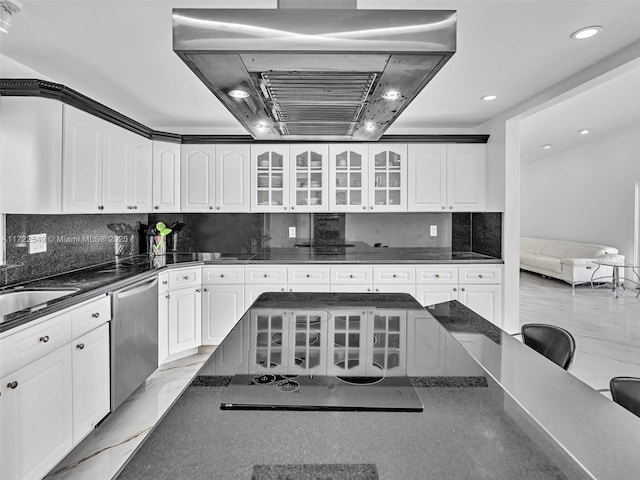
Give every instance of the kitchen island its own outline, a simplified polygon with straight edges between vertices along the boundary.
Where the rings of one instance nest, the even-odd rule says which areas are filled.
[[[253,304],[120,475],[119,479],[188,479],[313,478],[456,479],[633,478],[640,467],[635,451],[640,443],[640,421],[581,382],[457,302],[446,302],[426,311],[409,296],[393,294],[318,294],[266,293]],[[421,407],[410,411],[382,400],[395,382],[409,379]],[[359,407],[334,398],[332,393],[346,388],[367,390]],[[331,379],[322,395],[307,396],[309,378]],[[470,343],[469,354],[458,341]],[[396,395],[405,396],[404,385]],[[240,395],[230,391],[240,386]]]

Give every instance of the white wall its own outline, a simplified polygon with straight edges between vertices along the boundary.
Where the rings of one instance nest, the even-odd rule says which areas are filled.
[[[640,124],[624,127],[616,134],[589,140],[576,147],[548,155],[541,159],[521,163],[521,236],[561,239],[614,246],[631,260],[633,252],[634,200],[634,183],[640,180]]]

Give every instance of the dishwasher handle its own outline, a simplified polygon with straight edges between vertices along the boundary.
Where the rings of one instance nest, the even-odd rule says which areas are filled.
[[[158,282],[156,277],[153,279],[148,281],[137,283],[127,288],[122,289],[114,292],[114,296],[118,299],[123,299],[140,293],[150,289],[156,287]]]

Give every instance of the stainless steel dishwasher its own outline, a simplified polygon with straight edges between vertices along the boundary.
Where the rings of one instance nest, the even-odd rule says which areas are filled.
[[[111,324],[111,410],[112,412],[141,385],[158,366],[158,294],[157,277],[149,280],[144,280],[112,292],[113,318]]]

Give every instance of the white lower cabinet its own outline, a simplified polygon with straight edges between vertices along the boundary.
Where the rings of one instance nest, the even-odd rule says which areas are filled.
[[[6,480],[25,480],[41,478],[67,454],[73,446],[72,401],[72,355],[71,349],[68,344],[3,377],[0,381],[0,446],[0,463],[2,470],[2,478]]]
[[[457,285],[416,285],[416,299],[424,306],[426,306],[458,299],[458,289]]]
[[[103,324],[102,326],[76,339],[72,343],[73,381],[73,441],[76,446],[110,411],[110,361],[109,324]]]
[[[245,304],[247,308],[251,306],[256,299],[263,293],[270,292],[286,292],[288,288],[287,283],[276,283],[272,284],[245,284]]]
[[[501,327],[501,285],[490,285],[460,284],[459,301],[480,315],[489,320],[497,326]]]
[[[201,288],[188,287],[169,292],[168,313],[168,331],[167,336],[169,356],[183,353],[192,349],[197,349],[201,344],[201,324],[202,313]]]
[[[244,312],[245,289],[243,285],[232,285],[208,284],[203,284],[202,301],[202,345],[219,345],[222,341],[232,329]]]

